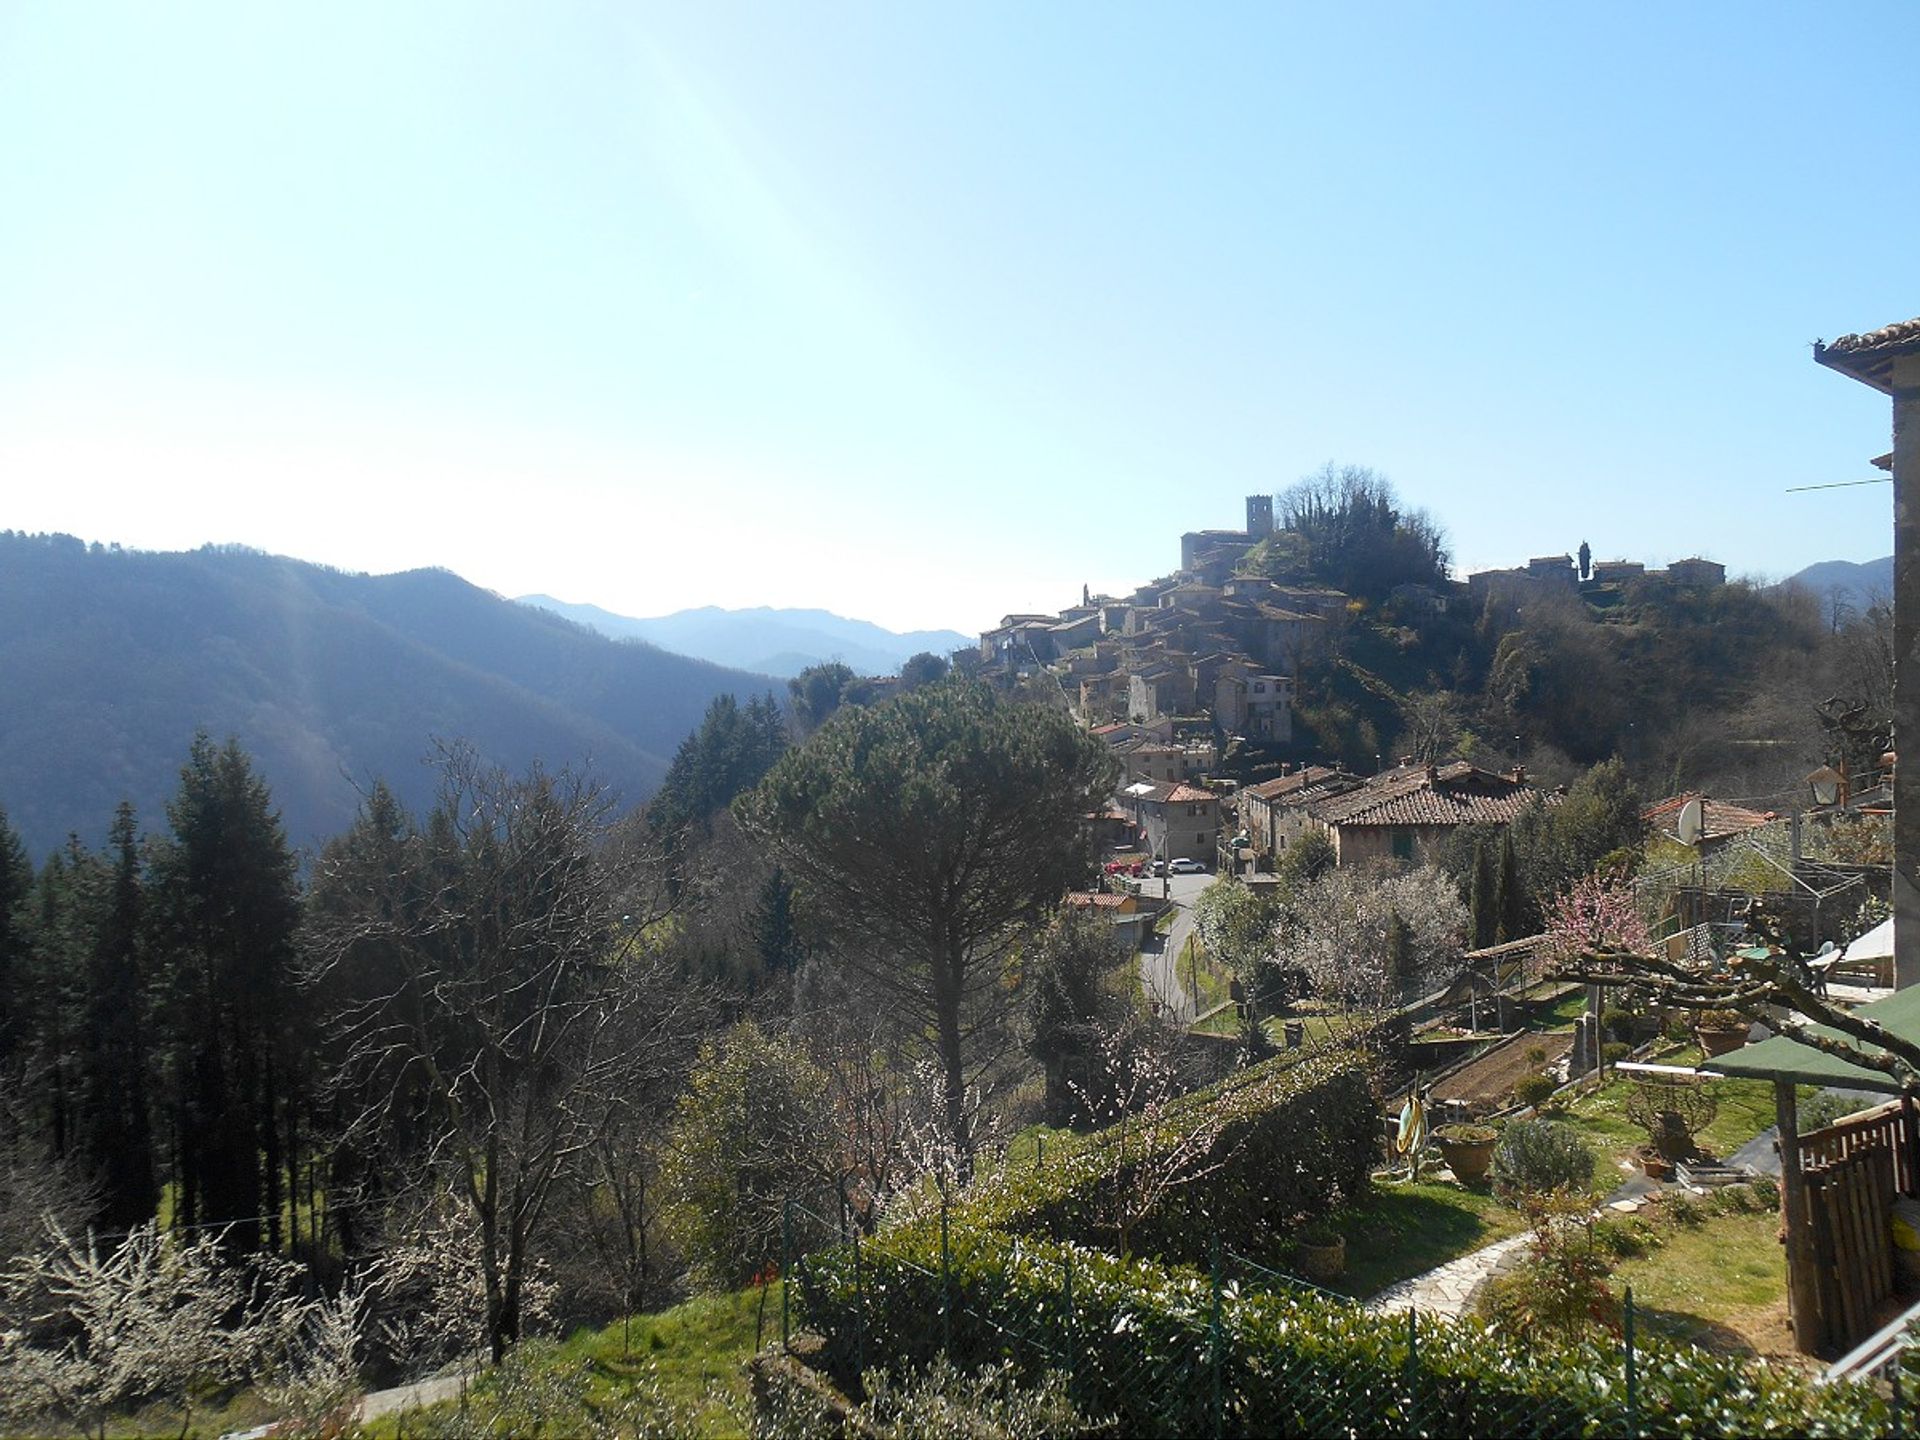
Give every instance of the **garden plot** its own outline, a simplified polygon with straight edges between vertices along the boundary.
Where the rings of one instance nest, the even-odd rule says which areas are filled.
[[[1505,1107],[1511,1103],[1516,1083],[1556,1064],[1571,1049],[1573,1036],[1568,1033],[1535,1033],[1516,1034],[1436,1082],[1431,1093],[1432,1103],[1455,1102],[1480,1111]],[[1527,1058],[1536,1048],[1545,1052],[1545,1063]]]

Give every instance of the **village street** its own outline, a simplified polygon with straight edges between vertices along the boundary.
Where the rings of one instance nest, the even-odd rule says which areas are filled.
[[[1169,1020],[1181,1026],[1192,1024],[1197,1015],[1197,1004],[1186,984],[1178,962],[1193,928],[1192,905],[1216,878],[1208,873],[1144,879],[1140,883],[1143,898],[1158,898],[1164,891],[1176,904],[1172,926],[1164,936],[1149,936],[1140,953],[1141,984],[1150,1001],[1164,1008]]]

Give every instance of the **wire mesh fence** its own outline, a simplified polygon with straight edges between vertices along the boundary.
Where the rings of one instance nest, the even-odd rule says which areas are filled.
[[[1410,1309],[1388,1315],[1215,1244],[1204,1269],[1163,1267],[1065,1243],[962,1226],[944,1204],[923,1222],[869,1234],[837,1204],[789,1204],[781,1344],[799,1349],[852,1395],[871,1371],[918,1372],[944,1358],[963,1371],[1004,1364],[1029,1381],[1058,1376],[1090,1433],[1145,1436],[1706,1435],[1898,1435],[1910,1432],[1912,1388],[1876,1381],[1818,1385],[1800,1373],[1681,1346],[1645,1344],[1630,1291],[1619,1330],[1582,1341],[1552,1344]]]

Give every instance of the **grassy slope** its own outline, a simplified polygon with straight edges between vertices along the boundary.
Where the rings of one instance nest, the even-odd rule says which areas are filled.
[[[1723,1351],[1771,1353],[1775,1350],[1785,1312],[1780,1308],[1786,1292],[1784,1247],[1777,1242],[1778,1217],[1770,1211],[1715,1215],[1694,1226],[1674,1227],[1658,1247],[1618,1265],[1612,1277],[1616,1288],[1632,1287],[1640,1323],[1653,1333]]]

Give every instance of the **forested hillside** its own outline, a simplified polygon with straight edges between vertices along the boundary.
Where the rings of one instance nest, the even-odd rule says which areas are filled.
[[[1389,483],[1370,470],[1329,468],[1278,497],[1282,525],[1243,560],[1240,573],[1340,590],[1352,598],[1299,663],[1294,749],[1298,759],[1339,762],[1364,771],[1401,756],[1523,762],[1546,782],[1565,782],[1588,766],[1617,755],[1649,796],[1698,787],[1724,794],[1768,794],[1793,786],[1806,771],[1845,755],[1853,770],[1873,769],[1891,726],[1891,616],[1883,604],[1843,605],[1802,585],[1679,584],[1657,574],[1611,583],[1506,579],[1464,586],[1446,581],[1446,538],[1427,514],[1401,506]]]
[[[123,798],[147,821],[171,792],[194,732],[236,736],[272,782],[292,842],[308,846],[347,827],[369,779],[383,776],[409,805],[425,804],[433,783],[422,763],[438,738],[464,738],[487,759],[512,769],[590,761],[595,773],[633,802],[651,792],[674,749],[717,694],[762,692],[766,679],[601,636],[553,615],[502,600],[442,570],[369,577],[234,548],[151,554],[88,546],[73,538],[0,534],[0,801],[30,850],[43,855],[75,829],[88,839]]]
[[[1363,603],[1336,629],[1325,664],[1302,668],[1299,717],[1316,755],[1370,767],[1375,756],[1472,754],[1525,762],[1545,780],[1565,780],[1584,767],[1618,754],[1648,794],[1701,787],[1732,795],[1775,790],[1828,759],[1839,739],[1822,723],[1819,706],[1831,699],[1862,707],[1868,729],[1890,718],[1891,653],[1885,612],[1871,611],[1834,626],[1807,591],[1766,592],[1737,582],[1707,590],[1648,583],[1583,595],[1548,587],[1455,601],[1444,614]]]

